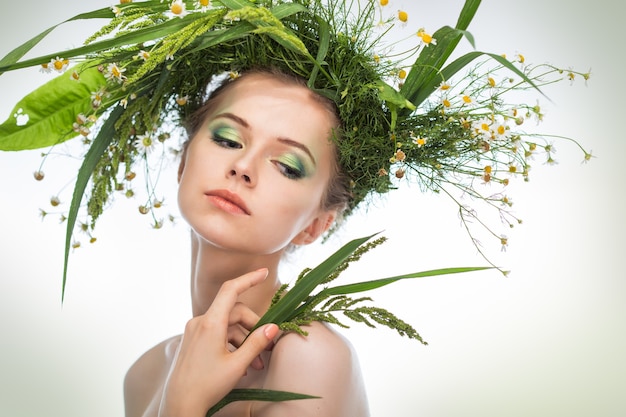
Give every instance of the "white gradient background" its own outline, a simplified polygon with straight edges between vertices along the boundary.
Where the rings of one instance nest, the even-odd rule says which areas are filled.
[[[479,417],[521,416],[614,417],[626,415],[626,288],[624,268],[624,160],[626,141],[624,133],[623,24],[626,9],[621,1],[607,0],[591,2],[485,0],[470,28],[480,50],[509,54],[523,53],[530,62],[547,62],[593,72],[587,88],[580,79],[571,87],[565,82],[546,90],[553,102],[540,101],[547,115],[541,131],[579,138],[598,158],[581,165],[582,155],[574,146],[556,142],[559,165],[550,168],[536,161],[530,183],[514,185],[514,207],[525,223],[510,232],[510,247],[502,258],[494,246],[498,261],[513,271],[508,279],[493,271],[399,283],[372,294],[375,300],[414,325],[431,345],[425,347],[384,330],[372,330],[357,325],[345,332],[358,350],[368,388],[373,416]],[[121,200],[99,221],[96,245],[86,245],[71,255],[65,304],[60,304],[64,227],[52,219],[42,222],[37,213],[78,168],[59,159],[48,164],[67,168],[57,176],[48,168],[45,182],[35,182],[31,174],[39,167],[39,152],[0,153],[0,415],[16,417],[49,416],[111,417],[123,415],[122,380],[127,367],[147,348],[167,337],[180,332],[189,315],[187,231],[183,221],[155,232],[135,210],[139,202]],[[396,192],[365,216],[352,218],[347,229],[326,245],[311,251],[305,261],[295,257],[293,271],[315,264],[348,239],[384,229],[391,240],[350,271],[346,279],[370,278],[439,267],[483,264],[456,219],[455,208],[446,198],[422,195],[415,189]],[[83,11],[111,5],[109,1],[2,2],[0,56],[50,26]],[[411,23],[431,31],[444,24],[454,24],[463,1],[390,1],[390,7],[408,10]],[[47,79],[34,69],[0,76],[0,120],[6,120],[15,101]],[[96,28],[74,23],[57,32],[37,52],[49,52],[61,45],[77,45]],[[169,211],[176,213],[173,173],[164,190]]]

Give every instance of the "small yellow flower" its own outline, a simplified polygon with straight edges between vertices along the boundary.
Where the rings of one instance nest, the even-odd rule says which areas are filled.
[[[495,81],[492,77],[488,77],[488,83],[490,87],[495,87],[496,83]]]
[[[471,97],[467,95],[464,95],[462,98],[463,102],[467,104],[470,104],[472,101]]]
[[[501,235],[500,240],[500,242],[502,246],[502,251],[506,251],[506,247],[508,246],[508,240],[507,236],[503,235]]]
[[[45,73],[51,73],[52,69],[49,63],[43,63],[45,64],[41,64],[40,72]]]
[[[183,106],[187,104],[188,100],[188,96],[186,95],[184,96],[178,96],[176,97],[176,101],[179,106]]]
[[[200,9],[202,11],[206,11],[210,6],[210,0],[198,0],[196,3],[196,7]]]
[[[446,82],[442,82],[442,83],[439,87],[440,90],[445,91],[449,90],[451,86],[447,83]]]
[[[145,215],[145,214],[149,213],[149,208],[147,206],[141,205],[138,209],[140,213]]]
[[[81,245],[80,241],[74,241],[72,244],[72,248],[75,249],[79,248]]]
[[[133,1],[131,0],[120,0],[120,4],[125,4],[130,3]]]
[[[380,0],[380,5],[384,7],[384,6],[388,5],[388,0]]]
[[[426,47],[427,47],[431,44],[436,45],[437,43],[436,39],[433,38],[430,34],[426,32],[424,28],[420,28],[417,33],[417,36],[421,39],[421,43]]]
[[[514,165],[509,165],[508,171],[511,173],[516,173],[517,171],[517,167]]]
[[[240,75],[238,71],[237,71],[234,70],[229,72],[229,78],[232,80],[234,80],[240,77]]]
[[[176,16],[183,18],[187,13],[186,10],[186,4],[181,0],[175,0],[171,3],[170,8],[170,12]]]
[[[519,62],[523,64],[525,62],[525,58],[524,55],[520,54],[517,54],[516,57]]]
[[[443,102],[444,107],[450,107],[451,105],[450,101],[446,98],[444,98],[442,104]]]
[[[492,172],[492,166],[490,165],[486,165],[483,170],[487,174],[491,174]]]
[[[380,56],[376,54],[373,57],[373,59],[377,64],[380,63]]]
[[[420,148],[426,144],[427,140],[426,138],[419,137],[414,139],[414,143]]]
[[[60,205],[60,198],[59,200],[58,196],[52,196],[50,200],[50,202],[51,206],[56,207]]]
[[[405,79],[407,75],[406,71],[404,69],[400,69],[398,73],[398,77],[401,79]]]
[[[156,208],[157,208],[157,209],[162,207],[163,205],[163,200],[156,200],[155,202],[154,200],[153,207]]]
[[[105,78],[115,81],[121,83],[127,78],[123,74],[126,70],[125,68],[121,68],[115,63],[110,63],[107,67],[104,73]]]
[[[92,244],[96,242],[97,240],[97,238],[92,236],[93,237],[90,237],[89,243]]]
[[[150,56],[149,52],[143,50],[139,50],[141,51],[137,54],[137,57],[143,60],[143,61],[147,61],[148,60]]]
[[[404,161],[406,157],[406,154],[400,149],[398,149],[395,154],[395,159],[400,162]]]
[[[132,171],[130,171],[125,174],[125,179],[128,181],[132,181],[136,176],[136,174]]]
[[[57,57],[51,60],[50,63],[51,68],[56,71],[60,73],[64,72],[67,68],[69,64],[69,61],[65,59],[59,58],[57,55]]]
[[[408,14],[406,11],[400,10],[399,10],[397,15],[399,20],[404,23],[406,23],[408,20]]]
[[[80,76],[77,71],[73,71],[70,76],[70,79],[75,81],[79,81],[80,80]]]

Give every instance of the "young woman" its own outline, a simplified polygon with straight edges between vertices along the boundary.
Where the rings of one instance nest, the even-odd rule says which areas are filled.
[[[218,416],[368,416],[368,407],[357,358],[350,344],[329,326],[317,322],[307,327],[308,337],[290,333],[279,336],[277,326],[270,324],[258,329],[243,343],[245,337],[268,307],[280,283],[277,273],[280,261],[290,245],[305,245],[314,241],[330,227],[346,205],[349,194],[338,168],[335,145],[330,138],[340,125],[332,103],[314,93],[299,79],[283,73],[262,70],[249,72],[219,88],[189,123],[189,136],[179,169],[179,207],[191,230],[192,247],[191,290],[193,315],[183,334],[164,341],[145,353],[130,369],[125,380],[126,416],[200,417],[233,388],[259,388],[296,392],[320,398],[272,403],[243,401],[232,403],[218,412]]]

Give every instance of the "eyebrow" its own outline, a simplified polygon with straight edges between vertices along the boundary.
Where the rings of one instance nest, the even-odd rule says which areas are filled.
[[[312,162],[316,165],[316,161],[312,153],[307,146],[299,142],[289,138],[285,137],[278,137],[277,140],[281,143],[297,148],[303,151],[310,158]],[[214,119],[222,118],[226,118],[231,120],[245,128],[250,128],[249,123],[244,119],[232,113],[228,112],[224,112],[214,116]]]

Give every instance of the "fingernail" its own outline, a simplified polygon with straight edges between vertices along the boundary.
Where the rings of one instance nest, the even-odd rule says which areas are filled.
[[[277,325],[272,323],[273,324],[268,324],[264,329],[264,333],[267,339],[273,339],[278,333],[279,329]]]
[[[269,274],[269,269],[267,268],[260,268],[256,271],[264,271],[264,280]]]

